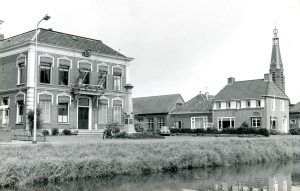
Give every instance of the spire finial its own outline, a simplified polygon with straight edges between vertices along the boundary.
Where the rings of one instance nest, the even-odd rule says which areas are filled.
[[[277,37],[278,31],[277,27],[276,29],[276,24],[275,22],[275,27],[273,31],[274,35],[274,38],[279,38]]]

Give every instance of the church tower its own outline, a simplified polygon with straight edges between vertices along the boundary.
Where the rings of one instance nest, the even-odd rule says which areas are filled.
[[[283,66],[280,52],[279,43],[279,39],[277,35],[278,33],[278,31],[275,26],[275,28],[273,31],[274,36],[273,39],[272,51],[271,58],[270,68],[269,72],[272,77],[272,79],[283,92],[285,92],[285,79]]]

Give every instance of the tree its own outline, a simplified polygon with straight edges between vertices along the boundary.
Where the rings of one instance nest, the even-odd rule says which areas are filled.
[[[32,137],[33,134],[34,118],[34,110],[30,110],[27,115],[28,122],[29,126],[29,129]],[[41,109],[39,108],[36,109],[37,121],[36,120],[37,124],[37,129],[41,129],[42,127],[42,121],[40,116],[41,114]]]

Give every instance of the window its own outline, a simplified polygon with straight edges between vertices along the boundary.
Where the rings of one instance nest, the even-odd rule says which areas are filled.
[[[114,74],[113,78],[114,86],[114,90],[117,91],[121,91],[121,74]]]
[[[285,104],[283,100],[280,100],[280,111],[285,111]]]
[[[261,101],[260,100],[256,100],[256,107],[261,107]]]
[[[271,110],[274,111],[275,111],[276,107],[275,109],[275,99],[271,99]]]
[[[59,68],[59,85],[68,86],[69,84],[69,67],[67,66],[61,65]]]
[[[41,57],[40,60],[40,83],[50,84],[51,82],[51,68],[53,60],[54,59],[47,57]]]
[[[145,123],[147,123],[147,127],[148,129],[146,130],[150,131],[154,131],[154,122],[153,118],[147,118],[147,122]]]
[[[219,118],[218,119],[218,127],[219,129],[230,128],[234,128],[235,124],[235,118],[233,117],[221,117]]]
[[[113,118],[114,122],[120,123],[121,125],[122,114],[121,116],[122,112],[122,106],[116,105],[114,106],[113,107]]]
[[[86,62],[83,62],[79,63],[79,84],[90,84],[90,73],[92,70],[92,64]]]
[[[138,122],[143,122],[143,118],[138,118]]]
[[[69,119],[68,115],[69,117],[69,104],[67,103],[59,103],[58,106],[58,123],[67,123],[69,122],[68,117]]]
[[[291,119],[290,122],[290,124],[296,124],[296,120],[295,119]]]
[[[183,121],[175,121],[173,125],[174,128],[182,128],[183,123],[181,122]]]
[[[191,129],[193,129],[206,128],[207,122],[207,117],[191,117]]]
[[[246,105],[248,108],[251,107],[251,101],[250,100],[246,100]]]
[[[17,59],[18,73],[18,84],[24,84],[26,82],[25,75],[25,58],[26,60],[25,56],[22,56]]]
[[[2,105],[7,105],[5,106],[9,105],[9,97],[3,97],[2,100]]]
[[[108,88],[106,87],[107,85],[107,71],[101,70],[99,70],[98,73],[98,85],[102,86],[103,90],[104,89]]]
[[[272,130],[276,130],[277,128],[277,118],[275,117],[271,117],[270,124],[270,129]]]
[[[231,108],[231,103],[230,102],[226,102],[226,108],[229,109]]]
[[[239,101],[237,101],[237,109],[240,109],[241,107],[241,102]]]
[[[100,99],[100,102],[98,106],[98,124],[107,124],[107,115],[108,107],[107,103],[103,103]],[[108,100],[103,100],[104,102]]]
[[[17,123],[23,123],[24,119],[24,102],[22,101],[17,101]]]
[[[41,118],[44,124],[45,123],[50,123],[51,121],[51,117],[50,119],[51,113],[51,101],[47,100],[40,100],[39,105],[39,106],[41,110]]]
[[[158,130],[160,130],[162,126],[166,125],[164,123],[164,118],[160,117],[159,119],[158,117]]]
[[[254,127],[260,127],[261,125],[261,117],[252,117],[251,120],[251,126]]]
[[[221,109],[221,102],[218,102],[217,105],[217,109]]]

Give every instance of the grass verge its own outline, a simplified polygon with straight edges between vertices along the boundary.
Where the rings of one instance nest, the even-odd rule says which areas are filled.
[[[97,143],[78,144],[47,144],[16,146],[0,146],[0,187],[15,186],[19,186],[27,184],[32,184],[52,182],[61,182],[71,180],[111,177],[115,175],[142,174],[146,174],[154,172],[171,171],[176,171],[180,169],[202,168],[214,166],[224,166],[240,164],[246,164],[275,161],[296,159],[300,159],[300,139],[296,138],[282,139],[262,138],[248,139],[228,138],[212,140],[191,139],[187,139],[169,140],[170,139],[142,140],[110,140]]]

